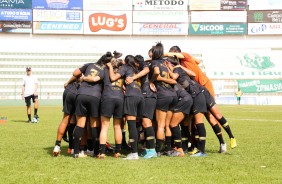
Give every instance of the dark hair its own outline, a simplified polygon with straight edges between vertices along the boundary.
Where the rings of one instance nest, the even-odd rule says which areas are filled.
[[[177,56],[174,55],[174,56],[167,57],[167,61],[176,66],[177,65],[181,64],[180,63],[177,57]]]
[[[110,62],[113,57],[111,52],[108,51],[108,52],[101,57],[96,63],[99,65],[104,65],[109,62]]]
[[[138,70],[135,64],[135,60],[133,55],[127,55],[125,58],[125,63],[132,68],[133,68],[134,72],[137,73],[138,73]]]
[[[134,58],[136,63],[139,64],[143,62],[144,62],[144,57],[140,55],[136,55]]]
[[[164,50],[163,46],[161,42],[157,42],[157,44],[153,47],[152,48],[152,60],[155,60],[162,59],[164,54]]]
[[[170,52],[181,52],[181,49],[177,46],[172,46],[169,51]]]

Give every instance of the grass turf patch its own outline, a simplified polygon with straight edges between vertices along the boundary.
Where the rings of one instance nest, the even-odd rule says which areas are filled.
[[[206,121],[205,124],[207,131],[207,140],[206,147],[207,157],[193,158],[186,156],[181,158],[163,157],[147,160],[141,159],[132,161],[117,159],[109,156],[104,160],[99,160],[91,157],[75,159],[66,154],[67,150],[67,143],[62,141],[62,155],[59,157],[53,157],[52,152],[54,145],[58,126],[62,118],[62,106],[40,106],[39,110],[40,122],[37,124],[28,124],[24,122],[27,120],[25,106],[5,106],[0,107],[0,115],[5,115],[9,118],[6,123],[0,125],[0,183],[117,183],[236,183],[281,183],[282,179],[282,158],[281,154],[282,110],[281,106],[254,106],[220,105],[219,107],[221,112],[228,121],[233,132],[237,140],[238,147],[234,149],[230,148],[228,135],[223,131],[224,138],[227,144],[228,154],[221,154],[217,153],[219,146],[217,139],[210,126]],[[113,128],[111,127],[109,131],[109,141],[114,144],[113,135]]]

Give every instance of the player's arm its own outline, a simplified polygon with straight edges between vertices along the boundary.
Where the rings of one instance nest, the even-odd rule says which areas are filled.
[[[148,74],[150,70],[149,71],[149,67],[144,67],[142,71],[141,71],[137,74],[132,77],[127,77],[125,81],[127,83],[125,84],[130,84],[131,83],[135,80],[144,76]]]
[[[80,79],[83,81],[90,82],[90,83],[93,82],[91,83],[95,82],[99,82],[97,81],[101,80],[100,76],[84,76]]]
[[[191,77],[195,77],[196,75],[193,71],[181,65],[177,65],[176,67],[181,67],[187,74],[188,75]]]
[[[164,53],[164,56],[171,57],[175,56],[179,59],[183,59],[184,57],[182,53],[172,52],[171,52]]]
[[[32,94],[37,95],[38,83],[37,81],[35,84],[35,86],[34,93]]]
[[[24,99],[24,94],[25,88],[25,84],[23,84],[22,87],[22,91],[21,96],[22,94],[22,99]]]
[[[158,75],[156,80],[159,81],[166,82],[164,83],[171,84],[176,84],[177,83],[176,80],[170,78],[166,78],[162,77],[159,75]]]
[[[121,78],[121,75],[118,73],[114,73],[113,67],[110,62],[108,63],[107,64],[107,65],[109,69],[109,76],[111,81],[113,82]]]
[[[73,74],[66,83],[65,81],[64,88],[68,87],[66,86],[76,81],[77,80],[77,76],[76,78]],[[81,75],[81,74],[80,73],[80,75]]]

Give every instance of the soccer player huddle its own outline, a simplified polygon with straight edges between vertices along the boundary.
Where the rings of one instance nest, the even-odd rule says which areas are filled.
[[[58,128],[57,138],[53,152],[54,157],[60,155],[61,149],[61,140],[67,129],[69,136],[69,147],[68,152],[72,154],[74,158],[86,157],[87,154],[103,160],[110,149],[113,153],[115,158],[122,158],[126,160],[135,160],[141,157],[146,159],[163,156],[182,157],[188,154],[192,157],[199,157],[206,156],[205,150],[206,140],[206,131],[204,123],[205,117],[219,140],[219,153],[227,153],[227,146],[222,136],[221,127],[225,130],[230,139],[230,147],[235,148],[237,144],[227,121],[220,112],[215,102],[212,83],[199,67],[199,61],[181,50],[178,46],[171,47],[168,53],[164,53],[164,46],[159,42],[149,50],[150,60],[145,61],[142,55],[127,55],[124,59],[120,59],[122,54],[118,52],[107,52],[96,63],[88,63],[74,70],[72,77],[65,84],[65,89],[63,97],[63,108],[64,116]],[[113,117],[115,148],[110,147],[108,143],[108,130]],[[128,128],[129,146],[125,140],[125,132]],[[128,149],[130,153],[125,156],[122,155],[123,149]],[[138,154],[139,149],[138,144],[142,144],[142,152]]]

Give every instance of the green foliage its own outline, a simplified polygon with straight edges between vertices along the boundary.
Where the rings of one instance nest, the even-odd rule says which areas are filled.
[[[282,110],[281,106],[253,106],[221,105],[219,107],[222,113],[228,121],[237,140],[238,147],[234,149],[230,148],[228,135],[223,131],[225,140],[228,145],[228,154],[218,154],[219,144],[209,124],[205,122],[207,130],[207,142],[206,147],[207,153],[207,157],[199,158],[194,158],[187,156],[180,158],[163,157],[146,160],[142,159],[131,161],[126,161],[109,156],[104,160],[100,160],[91,157],[75,159],[67,154],[67,143],[62,141],[62,155],[59,157],[52,157],[52,152],[56,137],[57,129],[62,117],[61,106],[40,106],[39,112],[40,120],[39,124],[27,124],[26,110],[24,106],[18,106],[0,107],[0,114],[7,116],[9,120],[4,124],[0,124],[0,183],[45,183],[85,183],[194,183],[266,183],[281,183],[282,179],[281,171],[282,165],[282,150],[281,146],[282,118]],[[111,126],[109,134],[109,141],[113,144],[113,129]]]

